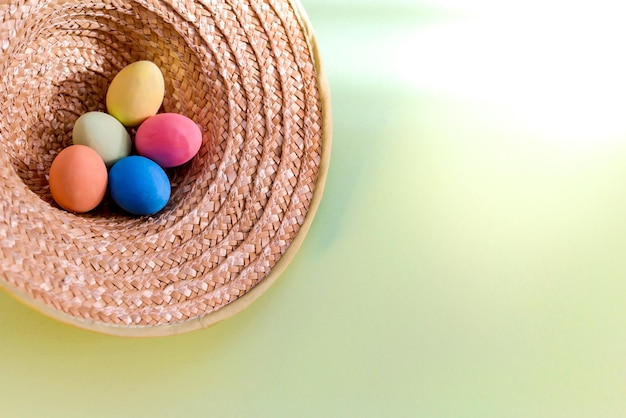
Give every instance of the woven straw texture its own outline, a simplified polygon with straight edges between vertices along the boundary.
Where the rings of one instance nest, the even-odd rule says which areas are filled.
[[[2,266],[0,285],[26,303],[55,318],[93,331],[132,336],[168,335],[208,326],[241,310],[268,287],[297,251],[321,197],[330,150],[329,98],[312,31],[300,4],[286,0],[21,0],[0,4],[0,182],[0,259]],[[151,217],[130,217],[107,201],[89,214],[75,215],[60,209],[51,198],[47,176],[53,158],[70,143],[74,120],[87,111],[105,111],[105,92],[114,75],[128,63],[143,59],[154,61],[163,71],[167,89],[162,111],[182,113],[197,122],[204,131],[202,149],[190,163],[169,171],[173,194],[165,210]]]

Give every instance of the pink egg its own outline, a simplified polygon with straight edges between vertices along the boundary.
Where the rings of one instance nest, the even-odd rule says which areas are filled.
[[[202,143],[202,132],[195,122],[183,115],[174,113],[161,113],[146,119],[138,128],[135,138],[135,144],[138,154],[154,161],[162,167],[175,167],[190,161],[198,152]]]

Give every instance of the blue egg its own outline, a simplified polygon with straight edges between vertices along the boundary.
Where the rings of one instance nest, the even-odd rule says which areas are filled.
[[[137,215],[151,215],[163,209],[170,198],[171,188],[168,176],[158,164],[147,158],[139,156],[131,156],[120,159],[112,166],[109,173],[109,189],[111,196],[115,203],[127,212]]]

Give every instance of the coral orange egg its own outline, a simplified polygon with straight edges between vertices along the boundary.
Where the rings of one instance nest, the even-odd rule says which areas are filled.
[[[106,165],[98,153],[91,148],[83,145],[72,145],[61,151],[55,158],[50,168],[49,179],[50,190],[53,198],[62,208],[72,212],[81,213],[87,212],[97,207],[104,197],[107,189],[108,175]]]

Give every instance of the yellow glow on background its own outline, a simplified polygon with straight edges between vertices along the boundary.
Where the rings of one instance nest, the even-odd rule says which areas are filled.
[[[505,2],[458,2],[449,6],[457,11],[467,9],[480,11],[473,14],[461,14],[444,23],[383,29],[373,41],[383,56],[372,57],[372,65],[365,68],[372,76],[387,77],[402,84],[473,101],[479,106],[495,108],[494,117],[507,117],[506,123],[515,123],[518,129],[576,146],[612,141],[626,133],[626,126],[620,116],[626,114],[626,56],[622,53],[626,27],[621,19],[626,13],[626,6],[619,5],[611,7],[594,6],[582,8],[562,3],[539,2],[535,5],[523,3],[523,8],[513,9]],[[443,1],[435,4],[455,3]]]
[[[502,21],[479,20],[416,31],[406,42],[415,45],[413,66],[397,66],[403,79],[413,83],[417,86],[486,101],[502,107],[541,135],[593,140],[626,133],[626,126],[619,116],[626,114],[626,57],[619,52],[626,35],[626,28],[623,24],[609,25],[604,21],[586,24],[577,19],[573,22],[563,21],[557,29],[551,24],[516,18]]]

